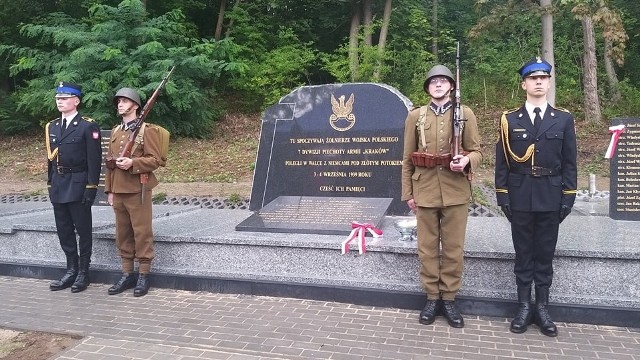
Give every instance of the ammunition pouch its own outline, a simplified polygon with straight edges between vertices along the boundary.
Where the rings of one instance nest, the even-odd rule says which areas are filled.
[[[110,170],[112,170],[116,168],[116,162],[115,158],[111,157],[107,157],[105,160],[105,166]]]
[[[446,154],[436,155],[423,152],[413,152],[411,156],[412,161],[413,165],[417,167],[434,168],[434,167],[444,165],[448,167],[449,164],[452,160],[452,154]]]

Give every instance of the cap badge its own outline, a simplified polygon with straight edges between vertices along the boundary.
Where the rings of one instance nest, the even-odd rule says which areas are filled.
[[[541,57],[537,56],[539,57],[536,57],[536,62],[538,63],[542,63],[542,61]]]

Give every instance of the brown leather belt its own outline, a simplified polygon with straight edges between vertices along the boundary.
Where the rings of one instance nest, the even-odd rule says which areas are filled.
[[[419,167],[434,168],[432,167],[438,166],[447,165],[447,169],[449,164],[452,160],[452,154],[446,154],[438,155],[421,152],[413,152],[411,157],[413,165]]]
[[[547,168],[536,166],[532,166],[531,168],[525,167],[514,167],[509,171],[517,174],[530,175],[534,177],[549,176],[553,176],[560,175],[559,169],[551,168]]]

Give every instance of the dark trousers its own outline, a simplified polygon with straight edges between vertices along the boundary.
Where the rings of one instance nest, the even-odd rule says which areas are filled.
[[[559,224],[559,211],[545,212],[529,212],[513,211],[511,225],[512,237],[515,253],[515,263],[514,270],[517,287],[525,287],[530,285],[533,281],[537,287],[551,287],[553,272],[552,262],[557,243]]]
[[[92,218],[91,207],[83,205],[81,202],[72,202],[70,203],[53,203],[54,214],[57,231],[61,247],[67,257],[85,257],[90,259],[92,252]],[[76,243],[76,231],[80,240]]]

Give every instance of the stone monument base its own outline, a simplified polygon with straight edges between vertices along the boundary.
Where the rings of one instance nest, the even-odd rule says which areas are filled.
[[[246,232],[234,231],[235,226],[253,213],[245,210],[213,210],[196,206],[154,206],[155,257],[152,278],[153,287],[304,298],[419,310],[424,304],[425,297],[419,285],[416,243],[399,241],[400,235],[394,227],[392,217],[385,218],[382,226],[383,238],[367,238],[366,253],[359,256],[357,249],[341,256],[340,246],[345,236]],[[550,311],[555,321],[628,326],[640,325],[640,288],[636,285],[640,270],[640,230],[635,223],[573,214],[562,225],[554,264],[555,274],[550,301]],[[462,289],[459,294],[459,306],[462,312],[469,315],[512,317],[516,310],[512,247],[508,221],[504,218],[473,218],[469,219],[465,253],[465,270]],[[0,204],[0,275],[55,279],[64,273],[64,257],[59,247],[51,205],[47,203]],[[109,207],[94,207],[94,243],[91,272],[92,282],[113,283],[119,278],[119,261],[114,242],[114,217]]]

